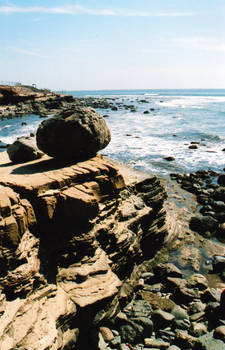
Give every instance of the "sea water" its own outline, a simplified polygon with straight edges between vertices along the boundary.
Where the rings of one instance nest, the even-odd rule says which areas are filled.
[[[106,121],[111,131],[111,142],[101,153],[117,160],[121,161],[138,169],[162,175],[167,175],[173,172],[193,172],[199,169],[211,169],[222,171],[225,166],[225,122],[225,90],[109,90],[105,91],[69,91],[64,93],[69,93],[76,97],[105,97],[117,107],[117,111],[98,109],[100,114],[107,115]],[[0,141],[7,143],[11,143],[19,136],[35,132],[41,120],[38,116],[31,115],[21,118],[7,119],[0,122]],[[129,109],[125,110],[124,105],[134,105],[137,111],[132,113]],[[198,142],[197,150],[189,149],[191,142]],[[175,160],[169,162],[164,158],[173,156]],[[147,110],[151,113],[143,114]],[[27,125],[21,125],[25,121]]]

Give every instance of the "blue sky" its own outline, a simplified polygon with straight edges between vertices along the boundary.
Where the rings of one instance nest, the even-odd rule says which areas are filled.
[[[219,0],[114,0],[110,2],[105,0],[63,0],[28,0],[12,1],[0,0],[0,27],[1,31],[0,46],[0,81],[18,81],[28,84],[36,83],[40,87],[55,89],[75,90],[88,89],[185,88],[225,88],[225,0]]]

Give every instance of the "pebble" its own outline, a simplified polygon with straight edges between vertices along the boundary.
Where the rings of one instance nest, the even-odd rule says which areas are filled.
[[[156,339],[146,338],[144,340],[144,345],[151,348],[158,348],[156,349],[162,348],[166,348],[170,346],[170,344],[169,343],[164,341],[160,339]]]

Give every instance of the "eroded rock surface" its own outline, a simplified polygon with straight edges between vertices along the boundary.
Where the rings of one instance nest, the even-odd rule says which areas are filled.
[[[120,310],[120,302],[133,293],[131,280],[124,282],[132,270],[135,263],[139,262],[145,257],[152,257],[166,235],[164,203],[165,192],[158,179],[154,176],[136,181],[124,181],[124,177],[114,165],[98,156],[87,161],[74,164],[63,163],[45,156],[41,159],[18,165],[9,163],[6,152],[0,156],[1,169],[0,190],[1,221],[0,242],[1,247],[0,300],[0,348],[5,350],[16,349],[72,349],[79,340],[79,334],[85,335],[93,326],[99,325],[101,321],[109,319]]]
[[[100,150],[107,146],[111,139],[110,132],[104,118],[93,109],[88,107],[77,107],[73,109],[65,111],[53,117],[43,121],[38,128],[36,138],[38,147],[45,153],[50,156],[61,159],[68,159],[77,160],[86,159],[92,157]]]

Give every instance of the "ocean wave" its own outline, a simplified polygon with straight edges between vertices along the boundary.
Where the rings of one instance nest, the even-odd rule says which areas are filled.
[[[216,103],[224,103],[225,101],[225,97],[223,96],[206,96],[208,97],[202,96],[173,96],[173,100],[168,100],[168,97],[169,96],[165,96],[167,99],[166,101],[156,101],[155,103],[158,105],[167,107],[178,108],[193,108],[202,109],[205,107],[206,103],[207,105],[215,102]]]
[[[159,96],[159,94],[157,93],[144,93],[144,96]]]

